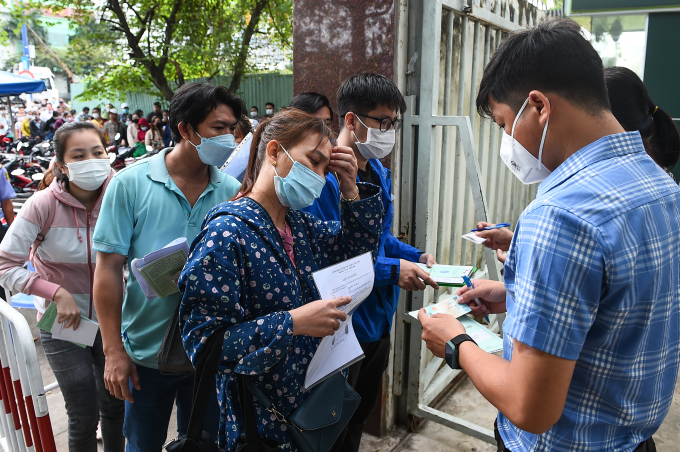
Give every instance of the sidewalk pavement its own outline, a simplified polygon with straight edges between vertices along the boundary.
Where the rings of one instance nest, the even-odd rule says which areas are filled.
[[[496,447],[433,422],[425,421],[417,433],[410,433],[402,426],[397,427],[381,438],[363,435],[360,452],[414,452],[418,451],[437,452],[496,452]],[[438,406],[440,410],[465,419],[492,430],[497,411],[474,387],[468,378],[464,378]],[[658,452],[676,452],[680,443],[680,384],[678,384],[670,411],[662,426],[654,436]],[[52,426],[58,452],[68,452],[67,419],[62,394],[58,388],[47,393],[47,398]],[[39,339],[36,344],[43,380],[45,386],[55,381],[54,377],[45,356]],[[18,309],[26,317],[35,337],[40,337],[36,327],[35,310]],[[176,437],[176,418],[174,412],[168,430],[168,439]],[[99,452],[103,450],[99,442]]]

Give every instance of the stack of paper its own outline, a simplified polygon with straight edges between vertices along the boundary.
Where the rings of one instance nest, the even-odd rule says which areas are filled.
[[[339,308],[347,313],[347,319],[341,323],[339,328],[334,335],[323,338],[308,367],[305,380],[305,389],[309,389],[318,384],[337,372],[364,358],[363,352],[356,337],[352,323],[352,315],[355,310],[368,296],[372,291],[374,280],[374,270],[371,252],[359,256],[323,269],[313,273],[313,277],[322,299],[327,300],[349,295],[353,300],[348,304]]]
[[[182,237],[173,241],[161,249],[148,254],[143,259],[134,259],[131,263],[130,267],[147,299],[150,301],[156,298],[164,298],[180,291],[177,286],[177,280],[181,271],[186,263],[189,252],[189,246],[186,238]]]
[[[56,305],[53,301],[48,307],[40,320],[37,324],[37,327],[42,330],[51,333],[53,338],[56,339],[69,341],[83,348],[87,346],[92,347],[98,331],[98,323],[91,320],[85,317],[81,316],[81,320],[77,329],[73,331],[73,327],[65,328],[66,322],[60,323],[56,322],[58,314]]]
[[[430,277],[440,286],[446,286],[463,285],[464,283],[462,276],[471,276],[473,268],[472,266],[462,266],[442,265],[436,264],[429,268],[424,264],[419,263],[418,266],[429,273]]]
[[[453,295],[452,297],[435,304],[431,304],[425,308],[427,316],[431,316],[438,313],[451,315],[457,318],[472,311],[467,304],[459,304],[458,301],[459,297],[457,295]],[[419,311],[412,311],[408,314],[417,319]]]

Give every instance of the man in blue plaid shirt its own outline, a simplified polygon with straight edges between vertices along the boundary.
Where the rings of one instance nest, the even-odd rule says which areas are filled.
[[[435,355],[445,357],[450,366],[464,369],[480,392],[499,409],[496,434],[499,451],[656,451],[651,437],[661,424],[670,407],[680,364],[680,219],[680,189],[646,153],[639,132],[625,132],[611,113],[600,58],[572,20],[551,20],[507,36],[485,69],[477,100],[479,112],[491,116],[504,131],[500,155],[511,171],[524,183],[540,183],[537,197],[520,216],[505,266],[503,282],[475,280],[474,290],[460,289],[462,302],[469,304],[476,316],[506,312],[503,358],[481,351],[454,317],[420,313],[424,340]],[[482,306],[477,308],[474,298],[482,300]]]

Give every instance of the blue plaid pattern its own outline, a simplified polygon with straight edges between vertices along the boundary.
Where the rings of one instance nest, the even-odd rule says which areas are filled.
[[[669,409],[678,375],[680,359],[680,253],[680,188],[646,153],[638,131],[605,137],[585,147],[567,159],[539,186],[538,195],[522,214],[518,222],[505,267],[508,312],[504,327],[504,359],[512,358],[512,338],[541,351],[577,362],[563,413],[557,424],[543,434],[537,435],[520,430],[499,412],[498,427],[506,447],[513,451],[630,451],[657,431]]]

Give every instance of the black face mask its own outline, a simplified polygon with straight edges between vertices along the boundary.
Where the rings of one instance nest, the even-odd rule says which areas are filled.
[[[138,123],[139,121],[139,119],[132,119],[133,124],[134,123]]]

